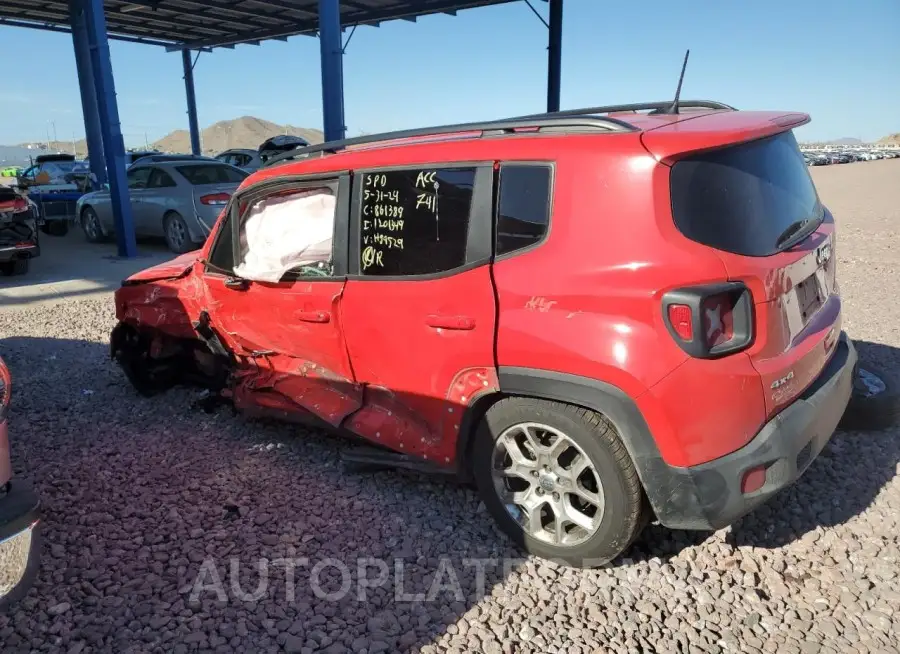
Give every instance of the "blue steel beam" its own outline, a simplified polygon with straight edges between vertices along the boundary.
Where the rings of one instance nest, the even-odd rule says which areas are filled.
[[[193,63],[190,49],[184,49],[182,53],[183,68],[190,136],[192,154],[197,155],[201,155],[201,147],[193,73]]]
[[[103,0],[72,0],[73,5],[83,7],[89,36],[91,56],[101,127],[103,147],[108,170],[111,199],[119,257],[133,257],[137,255],[137,250],[132,212],[127,184],[124,141],[122,136],[111,63]]]
[[[343,48],[339,0],[319,0],[319,29],[322,87],[324,134],[325,141],[342,140],[345,136],[342,61],[342,52]]]
[[[107,182],[107,177],[101,132],[99,113],[90,53],[90,46],[86,18],[83,10],[73,4],[71,14],[73,43],[84,119],[86,139],[92,177],[92,186],[95,190]]]
[[[35,19],[23,20],[19,18],[20,14],[15,14],[15,17],[7,17],[0,11],[0,25],[61,33],[70,33],[72,28],[53,23],[42,22]],[[110,39],[128,42],[165,47],[169,47],[172,42],[148,38],[133,36],[114,34],[108,34]]]
[[[554,112],[559,111],[560,103],[561,75],[562,22],[563,12],[563,0],[549,0],[549,21],[548,67],[547,90],[547,112]]]

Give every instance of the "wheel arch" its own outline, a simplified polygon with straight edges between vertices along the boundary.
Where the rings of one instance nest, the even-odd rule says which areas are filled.
[[[671,484],[672,473],[662,457],[646,421],[634,400],[618,387],[598,380],[548,370],[514,367],[500,367],[497,372],[501,391],[483,396],[468,408],[463,420],[457,445],[457,473],[466,481],[471,479],[472,449],[478,424],[492,405],[506,397],[525,397],[555,401],[577,406],[600,413],[613,424],[635,466],[642,485],[655,512],[664,508]]]

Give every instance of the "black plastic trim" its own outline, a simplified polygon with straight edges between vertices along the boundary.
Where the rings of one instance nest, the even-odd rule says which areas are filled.
[[[404,130],[363,136],[322,143],[302,148],[296,148],[273,157],[264,164],[265,168],[290,160],[306,158],[313,154],[332,154],[351,146],[381,143],[423,137],[449,135],[468,132],[479,132],[479,137],[492,136],[502,136],[516,134],[515,130],[536,129],[552,129],[558,132],[573,131],[594,131],[602,133],[630,132],[636,130],[633,126],[618,118],[582,115],[566,112],[538,114],[533,116],[491,121],[466,123]],[[688,106],[685,102],[680,105]]]
[[[614,425],[631,457],[645,488],[653,484],[661,465],[667,467],[647,424],[636,404],[625,392],[615,386],[599,380],[547,370],[515,367],[499,367],[498,372],[500,390],[503,394],[525,396],[557,401],[584,407],[601,413]]]
[[[560,111],[549,114],[536,114],[517,117],[516,120],[532,119],[544,116],[583,116],[619,112],[630,112],[647,111],[660,113],[672,107],[672,99],[667,101],[623,104],[581,108]],[[678,104],[679,108],[706,108],[714,110],[723,110],[736,111],[734,107],[717,101],[701,100],[679,100]]]
[[[726,282],[723,283],[697,286],[669,291],[663,295],[662,304],[663,321],[671,336],[683,351],[696,358],[714,359],[743,350],[752,345],[754,338],[754,313],[752,296],[746,285],[740,282]],[[702,302],[709,297],[725,293],[738,295],[732,311],[734,319],[734,333],[731,340],[708,349],[702,334]],[[676,305],[687,305],[691,310],[694,335],[690,341],[683,340],[674,329],[670,322],[668,315],[669,306]]]

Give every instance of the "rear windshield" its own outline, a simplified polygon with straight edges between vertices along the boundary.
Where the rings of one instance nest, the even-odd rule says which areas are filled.
[[[672,210],[676,226],[689,239],[717,249],[747,256],[766,256],[776,253],[787,235],[796,230],[797,221],[812,220],[802,231],[809,232],[822,220],[822,208],[805,162],[792,132],[785,132],[772,137],[686,157],[674,164],[671,175]]]
[[[248,175],[248,173],[228,165],[220,164],[203,164],[199,165],[180,166],[176,167],[179,173],[183,176],[193,185],[200,185],[224,183],[241,183]]]

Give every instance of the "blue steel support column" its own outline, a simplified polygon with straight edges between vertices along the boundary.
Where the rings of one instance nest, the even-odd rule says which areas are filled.
[[[91,170],[93,176],[92,185],[95,190],[105,184],[107,179],[96,93],[90,57],[90,49],[86,21],[82,2],[71,2],[70,10],[73,40],[84,120],[86,139]]]
[[[198,122],[193,73],[193,64],[190,50],[184,49],[182,52],[183,67],[190,135],[191,148],[194,155],[200,155],[201,151],[200,136]]]
[[[547,104],[547,112],[553,112],[558,111],[560,106],[561,64],[562,30],[563,0],[549,0],[549,34],[548,57]]]
[[[342,65],[342,42],[340,8],[339,0],[319,0],[319,30],[323,103],[324,137],[326,141],[340,140],[345,137]]]
[[[124,144],[118,111],[105,18],[103,0],[78,0],[84,3],[86,21],[90,42],[91,57],[100,118],[103,147],[106,160],[119,257],[132,257],[137,255],[137,251],[131,206],[127,185]]]

